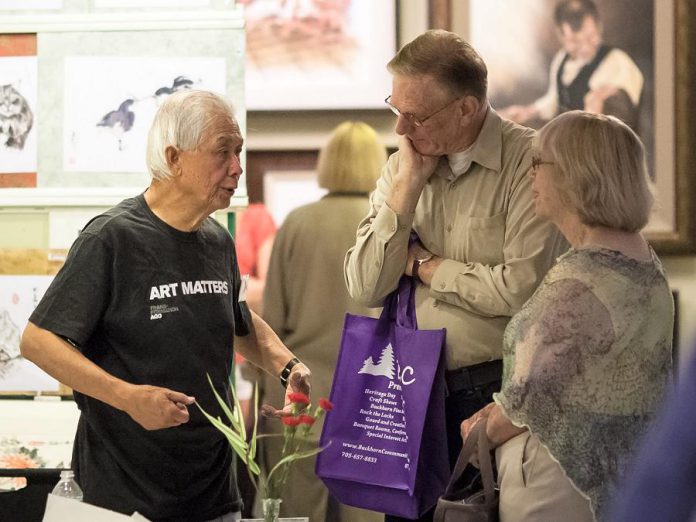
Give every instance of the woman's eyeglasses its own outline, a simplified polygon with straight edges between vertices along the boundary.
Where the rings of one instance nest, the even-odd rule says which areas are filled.
[[[554,165],[555,163],[556,162],[542,160],[540,156],[534,155],[532,158],[531,167],[534,172],[536,172],[538,168],[542,165]]]

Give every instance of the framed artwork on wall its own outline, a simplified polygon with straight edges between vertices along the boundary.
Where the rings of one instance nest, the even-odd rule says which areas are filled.
[[[656,203],[645,233],[657,250],[662,254],[696,252],[696,182],[690,172],[696,156],[693,145],[695,128],[691,98],[696,74],[695,66],[693,4],[687,0],[672,0],[665,2],[654,0],[595,0],[601,23],[602,39],[609,52],[622,55],[621,59],[640,78],[621,90],[624,98],[612,107],[613,99],[607,99],[595,110],[619,116],[635,129],[646,146],[649,167],[656,189]],[[561,32],[554,24],[554,10],[558,0],[522,0],[512,3],[505,0],[468,0],[468,39],[481,54],[489,69],[489,94],[492,106],[508,117],[537,128],[555,114],[556,106],[546,114],[536,109],[544,106],[544,98],[556,91],[553,86],[563,72],[560,66],[566,55]],[[597,74],[602,64],[598,57]]]
[[[0,35],[0,187],[36,187],[37,153],[37,130],[38,69],[36,51],[36,36],[32,34]]]
[[[244,22],[241,8],[211,9],[194,10],[91,12],[38,13],[9,15],[0,19],[0,44],[29,34],[33,38],[36,67],[35,79],[38,86],[34,114],[37,149],[35,191],[69,191],[128,189],[133,196],[147,186],[149,179],[144,159],[148,128],[158,107],[169,94],[182,89],[203,88],[223,94],[234,104],[240,128],[246,128],[246,114],[244,104]],[[243,182],[235,196],[234,205],[247,198]],[[30,194],[22,195],[24,199],[31,199]],[[0,201],[6,193],[0,190]],[[13,192],[12,199],[21,195]]]
[[[244,4],[247,29],[246,88],[248,110],[360,109],[383,108],[383,100],[390,88],[391,80],[385,66],[395,53],[396,43],[396,7],[394,1],[334,0],[319,2],[264,0],[241,0],[237,3]]]

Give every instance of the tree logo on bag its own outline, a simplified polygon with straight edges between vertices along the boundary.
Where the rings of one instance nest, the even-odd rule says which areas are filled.
[[[414,372],[412,366],[407,366],[402,370],[399,364],[395,359],[392,346],[390,342],[382,351],[378,363],[375,363],[371,356],[365,359],[362,368],[357,372],[360,374],[367,374],[375,376],[382,376],[394,381],[395,371],[398,379],[403,385],[411,385],[416,379],[410,378]],[[400,385],[391,383],[389,388],[394,387],[400,390]]]

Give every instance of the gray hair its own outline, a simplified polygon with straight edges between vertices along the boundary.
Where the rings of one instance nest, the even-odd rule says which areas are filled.
[[[232,124],[234,128],[239,129],[231,105],[222,97],[212,92],[200,90],[181,90],[170,95],[159,108],[149,129],[146,153],[146,164],[152,180],[164,180],[170,178],[172,174],[167,163],[166,149],[171,146],[186,151],[197,150],[206,139],[210,138],[209,133],[222,118]]]
[[[639,138],[631,128],[616,117],[579,111],[570,111],[557,116],[540,130],[538,138],[538,148],[550,156],[555,164],[551,178],[564,201],[576,211],[582,223],[589,226],[602,226],[630,232],[638,232],[647,224],[654,199],[649,178],[644,147]]]
[[[393,74],[399,74],[408,76],[423,75],[431,75],[444,87],[448,88],[455,95],[472,95],[482,102],[486,100],[487,94],[487,68],[484,61],[472,46],[456,34],[445,30],[428,30],[401,48],[395,56],[387,65],[388,70]]]

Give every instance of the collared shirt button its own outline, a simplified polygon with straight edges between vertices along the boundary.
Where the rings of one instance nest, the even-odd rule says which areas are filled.
[[[392,225],[391,227],[391,231],[393,232],[396,231],[396,225]]]
[[[444,281],[439,284],[440,289],[443,289],[444,290],[446,286]]]
[[[439,307],[439,301],[435,300],[434,299],[432,307],[437,308]]]
[[[452,230],[452,225],[447,225],[446,228],[447,232],[451,232]]]

